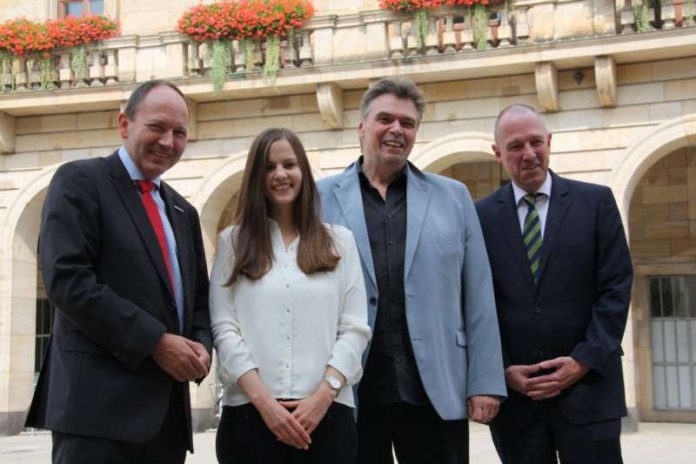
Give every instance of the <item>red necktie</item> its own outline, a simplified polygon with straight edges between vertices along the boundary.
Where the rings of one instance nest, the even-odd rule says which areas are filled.
[[[141,193],[141,198],[143,205],[152,225],[160,247],[168,274],[172,291],[174,290],[172,270],[168,252],[168,248],[163,226],[159,211],[152,195],[152,192],[156,186],[154,183],[148,180],[136,180],[136,183]]]

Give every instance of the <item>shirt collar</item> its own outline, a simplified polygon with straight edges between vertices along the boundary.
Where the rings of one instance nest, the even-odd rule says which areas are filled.
[[[543,194],[550,199],[552,180],[550,173],[547,172],[546,178],[539,189],[533,193],[539,194]],[[515,199],[515,204],[519,205],[523,197],[529,193],[524,190],[520,187],[513,181],[511,182]]]
[[[130,156],[123,145],[118,150],[118,155],[129,175],[129,176],[133,181],[146,179],[143,175]],[[161,180],[160,176],[150,180],[157,186],[158,190],[160,187]]]
[[[357,169],[359,176],[361,182],[364,187],[369,187],[374,188],[362,169],[364,158],[362,154],[357,161]],[[407,168],[407,164],[405,164],[400,173],[391,183],[390,186],[393,185],[397,187],[405,186],[406,184],[408,170]]]

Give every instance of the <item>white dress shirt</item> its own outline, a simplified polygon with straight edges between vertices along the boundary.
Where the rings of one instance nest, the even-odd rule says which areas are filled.
[[[213,337],[218,357],[218,373],[224,388],[223,405],[235,406],[248,403],[249,399],[237,383],[238,379],[251,369],[257,369],[261,380],[276,399],[300,399],[312,394],[324,378],[327,365],[332,366],[345,376],[348,384],[338,393],[337,402],[353,407],[354,401],[351,385],[356,383],[362,375],[362,355],[371,335],[367,320],[367,301],[358,252],[351,232],[342,226],[327,226],[341,257],[335,270],[305,275],[297,264],[298,236],[286,250],[279,226],[275,221],[269,220],[274,258],[271,270],[255,282],[241,275],[230,287],[223,286],[231,274],[235,258],[231,241],[235,226],[228,228],[221,233],[211,274],[210,291],[210,313]]]
[[[536,198],[536,206],[539,217],[541,228],[541,237],[544,237],[546,218],[547,217],[551,191],[552,181],[551,175],[547,173],[546,178],[540,188],[534,193],[539,194],[544,194]],[[521,234],[524,230],[524,224],[528,209],[527,203],[522,199],[528,193],[512,181],[512,186],[516,204]]]

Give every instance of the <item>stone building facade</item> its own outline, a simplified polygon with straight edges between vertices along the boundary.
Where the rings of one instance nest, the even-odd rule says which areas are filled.
[[[206,45],[196,45],[174,31],[177,18],[195,0],[171,0],[165,5],[134,0],[83,1],[122,21],[122,35],[91,51],[87,78],[78,81],[69,69],[70,50],[61,51],[52,71],[53,88],[41,91],[33,64],[18,59],[11,70],[0,68],[0,365],[0,434],[21,431],[43,350],[50,334],[50,310],[36,265],[40,213],[48,183],[59,165],[69,160],[107,155],[120,144],[115,117],[137,83],[154,77],[174,80],[192,101],[192,136],[182,159],[165,178],[200,210],[208,261],[212,260],[218,231],[229,223],[250,142],[263,127],[284,126],[297,132],[305,144],[317,178],[339,172],[360,154],[357,133],[359,98],[372,81],[383,76],[407,75],[420,84],[429,103],[410,161],[423,170],[441,173],[463,181],[477,198],[487,194],[506,180],[490,149],[494,117],[508,103],[526,103],[541,109],[553,134],[551,169],[568,177],[611,186],[627,227],[636,274],[632,308],[623,344],[625,381],[632,423],[638,420],[696,421],[696,33],[693,0],[657,0],[650,9],[619,0],[516,0],[492,11],[486,50],[474,50],[471,15],[463,10],[435,10],[431,15],[424,49],[417,49],[410,16],[379,10],[376,0],[315,0],[316,16],[282,50],[284,65],[273,84],[265,81],[259,68],[263,56],[257,51],[254,63],[247,65],[237,43],[232,46],[232,70],[222,90],[213,91]],[[0,17],[57,18],[65,2],[58,0],[0,0]],[[205,427],[213,421],[216,396],[215,376],[192,390],[197,427]]]

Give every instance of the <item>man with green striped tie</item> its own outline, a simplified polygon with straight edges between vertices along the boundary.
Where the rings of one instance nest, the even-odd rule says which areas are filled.
[[[515,104],[503,110],[495,122],[495,142],[491,148],[512,181],[476,204],[492,270],[508,392],[508,399],[491,425],[493,439],[503,464],[538,464],[573,463],[612,464],[622,462],[620,444],[620,418],[626,415],[621,358],[621,342],[627,318],[632,280],[632,266],[621,219],[611,190],[607,187],[564,178],[549,170],[551,137],[539,113],[530,106]]]

